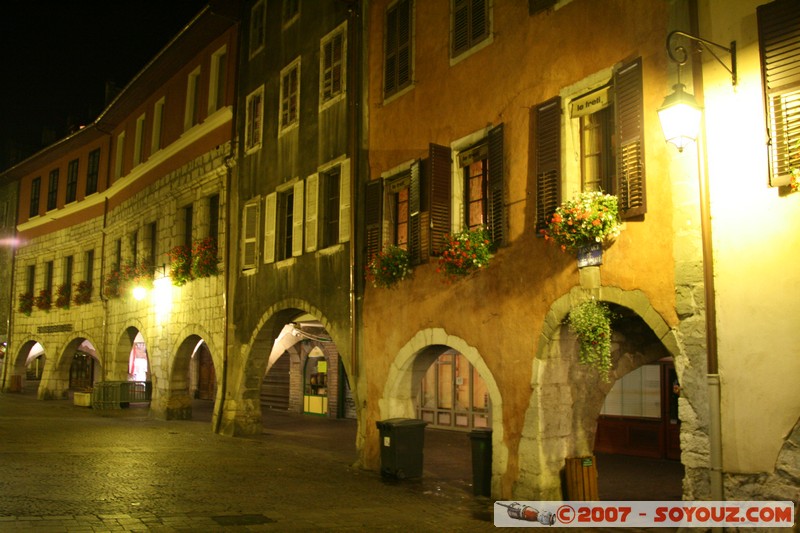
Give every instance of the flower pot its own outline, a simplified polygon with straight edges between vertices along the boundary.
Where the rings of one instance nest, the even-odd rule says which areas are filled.
[[[581,268],[589,266],[598,266],[602,264],[602,258],[603,248],[600,243],[595,243],[579,248],[577,252],[577,260],[578,268]]]

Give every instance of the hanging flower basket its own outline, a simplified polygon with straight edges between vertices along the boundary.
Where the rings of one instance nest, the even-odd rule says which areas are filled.
[[[186,245],[179,245],[171,249],[168,254],[170,261],[170,277],[174,286],[182,286],[192,279],[192,251],[190,246]]]
[[[394,288],[397,283],[411,276],[410,259],[407,251],[397,246],[392,245],[373,255],[366,267],[366,278],[375,288]]]
[[[604,381],[609,382],[608,374],[612,367],[611,354],[611,322],[613,315],[607,304],[592,299],[581,303],[570,311],[568,318],[569,329],[579,338],[579,363],[595,367]]]
[[[212,237],[206,237],[205,239],[199,240],[194,242],[191,254],[191,270],[190,274],[193,279],[215,276],[219,274],[218,261],[218,248],[216,239]]]
[[[19,300],[18,311],[26,316],[30,316],[32,312],[34,300],[33,294],[30,291],[25,293],[19,294],[18,298]]]
[[[556,209],[547,228],[540,231],[547,241],[553,241],[564,251],[576,252],[591,245],[606,245],[619,234],[621,225],[619,220],[617,197],[599,192],[585,192],[564,203]]]
[[[34,300],[34,304],[38,309],[48,311],[52,308],[52,296],[51,291],[46,289],[42,289],[39,293]]]
[[[70,294],[71,288],[70,284],[62,284],[57,287],[56,296],[56,300],[55,304],[57,308],[64,309],[69,309],[70,305],[71,293]]]
[[[488,231],[484,228],[467,229],[454,234],[445,235],[446,245],[439,259],[439,265],[437,271],[442,273],[451,280],[468,275],[488,265],[492,255],[492,244],[490,240]]]
[[[73,302],[74,304],[79,305],[85,304],[91,301],[92,286],[88,281],[84,280],[75,284],[75,288]]]

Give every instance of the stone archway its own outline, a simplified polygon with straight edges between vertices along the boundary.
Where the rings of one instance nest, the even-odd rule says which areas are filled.
[[[508,468],[508,449],[504,439],[503,416],[503,398],[494,377],[477,349],[458,337],[450,335],[440,327],[420,331],[399,350],[390,369],[379,405],[381,419],[402,418],[415,418],[414,397],[418,386],[429,366],[441,353],[443,347],[449,347],[465,356],[484,380],[491,401],[492,431],[492,494],[499,494],[502,479]]]
[[[597,418],[603,399],[614,383],[602,383],[593,370],[580,367],[575,356],[575,343],[566,333],[564,322],[573,306],[591,297],[629,310],[629,314],[651,331],[653,342],[661,345],[633,358],[625,354],[621,359],[619,348],[615,354],[613,377],[620,376],[645,363],[664,355],[672,355],[680,368],[685,361],[674,332],[652,306],[642,291],[626,291],[613,287],[597,287],[590,290],[576,286],[572,291],[555,301],[546,317],[533,363],[531,400],[526,414],[519,449],[519,476],[514,488],[514,497],[535,500],[558,500],[563,498],[561,473],[567,457],[591,455]]]
[[[28,357],[33,347],[40,343],[35,339],[29,338],[21,342],[20,348],[14,357],[7,353],[6,360],[5,382],[3,390],[6,392],[15,392],[19,393],[23,392],[26,376],[26,365]],[[46,352],[42,351],[42,357],[46,357]]]

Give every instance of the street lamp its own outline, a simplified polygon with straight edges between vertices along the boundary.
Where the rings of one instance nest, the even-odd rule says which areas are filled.
[[[658,111],[659,118],[666,141],[675,145],[680,153],[689,144],[696,140],[699,132],[702,110],[691,93],[684,92],[685,86],[680,81],[681,67],[687,62],[688,56],[685,48],[680,45],[675,46],[672,42],[675,37],[680,36],[687,38],[697,43],[703,49],[709,51],[712,55],[731,75],[733,85],[737,85],[736,48],[735,41],[731,42],[730,47],[726,47],[681,31],[671,31],[667,37],[666,46],[670,59],[678,65],[678,81],[673,87],[674,92],[667,96]],[[731,57],[731,66],[729,67],[715,54],[711,46],[721,49],[729,53]]]

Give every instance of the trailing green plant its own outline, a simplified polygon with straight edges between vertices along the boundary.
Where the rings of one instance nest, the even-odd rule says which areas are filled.
[[[192,251],[190,246],[186,245],[181,245],[173,247],[168,253],[170,261],[170,277],[173,285],[180,287],[192,279]]]
[[[487,229],[479,227],[444,236],[446,243],[439,260],[439,265],[437,271],[442,273],[450,280],[467,275],[488,265],[492,255],[492,245]]]
[[[50,290],[46,289],[42,289],[39,293],[34,300],[34,304],[38,309],[48,311],[52,308],[52,295]]]
[[[608,375],[612,367],[611,354],[611,322],[614,317],[607,304],[592,299],[583,302],[571,310],[568,317],[569,328],[579,339],[579,363],[595,367],[604,381],[609,382]]]
[[[210,236],[203,239],[194,241],[191,254],[191,271],[190,273],[192,278],[201,278],[219,275],[218,258],[218,249],[217,240]]]
[[[70,284],[66,283],[58,286],[56,290],[56,300],[55,304],[57,308],[64,309],[69,309],[70,305],[71,293],[71,288]]]
[[[75,288],[74,292],[73,303],[77,305],[81,305],[91,302],[92,286],[87,280],[83,280],[75,284]]]
[[[22,313],[27,316],[30,316],[32,312],[34,302],[34,298],[33,293],[29,292],[18,294],[19,305],[18,303],[18,311]]]
[[[584,192],[561,204],[555,211],[547,228],[540,230],[546,240],[555,242],[564,251],[576,251],[586,246],[596,243],[603,243],[619,234],[621,226],[618,213],[618,201],[616,196],[605,194],[601,192]]]
[[[412,273],[408,251],[397,246],[391,245],[373,255],[366,267],[366,278],[375,288],[394,288],[398,282],[410,277]]]

